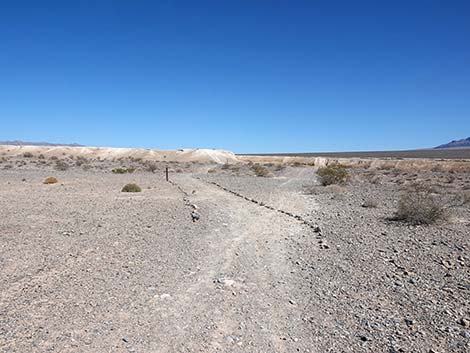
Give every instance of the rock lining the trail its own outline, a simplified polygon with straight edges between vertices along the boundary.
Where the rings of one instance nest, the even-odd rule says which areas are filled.
[[[299,221],[312,229],[316,233],[321,233],[321,229],[318,225],[307,220],[303,217],[299,215],[295,214],[291,212],[276,208],[256,199],[248,197],[238,192],[232,190],[214,181],[208,181],[203,179],[199,177],[194,177],[197,179],[209,184],[216,186],[221,189],[236,196],[245,200],[253,203],[261,207],[278,212]]]

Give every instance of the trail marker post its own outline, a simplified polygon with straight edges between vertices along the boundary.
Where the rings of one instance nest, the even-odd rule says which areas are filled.
[[[168,168],[167,166],[165,170],[166,179],[167,183],[169,180],[169,173]]]

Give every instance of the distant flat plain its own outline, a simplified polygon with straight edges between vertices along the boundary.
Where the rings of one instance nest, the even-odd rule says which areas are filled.
[[[470,148],[463,148],[461,149],[434,149],[412,150],[390,151],[371,151],[349,152],[325,152],[303,153],[269,153],[265,154],[261,153],[255,154],[238,154],[241,156],[277,156],[320,157],[347,158],[403,158],[446,159],[470,159]]]

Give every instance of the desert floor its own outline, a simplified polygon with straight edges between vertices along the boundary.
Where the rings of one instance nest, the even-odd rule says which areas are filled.
[[[470,210],[469,203],[470,173],[416,172],[390,170],[350,169],[351,178],[345,186],[321,187],[312,165],[267,166],[269,177],[255,177],[249,165],[170,164],[170,184],[164,178],[165,163],[159,163],[151,169],[137,161],[92,161],[68,159],[66,170],[56,170],[55,160],[16,157],[2,160],[0,167],[0,352],[438,352],[470,352]],[[442,197],[461,201],[452,203],[450,220],[429,226],[415,226],[391,220],[400,193],[407,183],[431,183]],[[121,193],[122,186],[132,182],[142,187],[141,193]],[[131,165],[136,169],[133,173],[113,174],[111,168]],[[59,183],[47,185],[42,182],[47,176],[55,176]]]

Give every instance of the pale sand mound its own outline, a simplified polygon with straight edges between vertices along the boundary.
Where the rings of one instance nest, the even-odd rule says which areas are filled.
[[[97,147],[82,147],[60,146],[24,146],[0,145],[0,154],[6,156],[21,156],[27,152],[32,154],[36,157],[42,154],[46,157],[56,157],[61,158],[66,156],[107,159],[128,158],[126,157],[141,158],[144,160],[184,162],[211,162],[223,164],[226,163],[237,163],[237,158],[234,153],[225,150],[207,149],[191,149],[169,150],[155,150],[135,148],[119,148]]]

